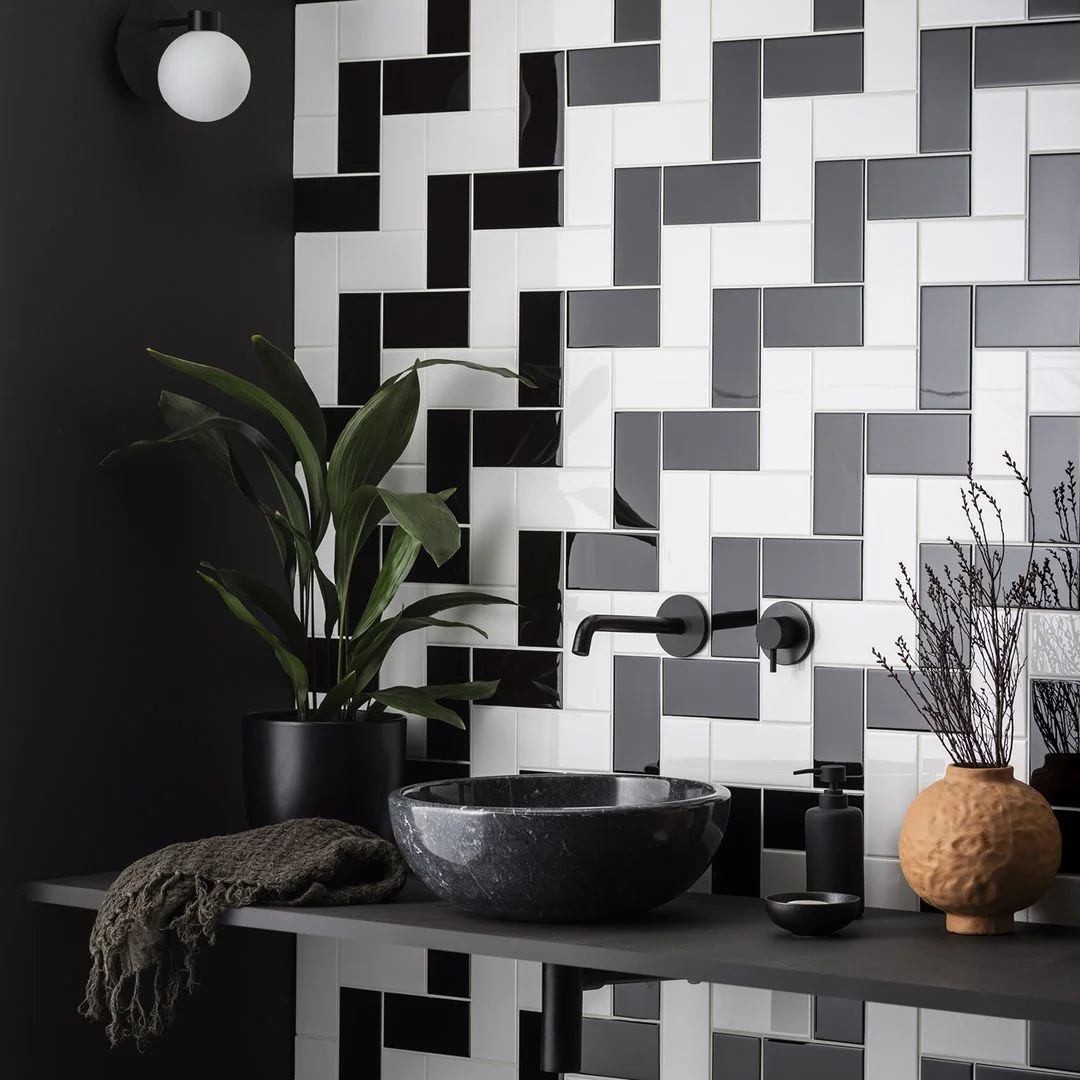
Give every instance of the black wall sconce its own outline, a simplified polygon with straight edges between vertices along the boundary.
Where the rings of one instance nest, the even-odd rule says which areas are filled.
[[[116,57],[123,76],[131,90],[145,100],[163,100],[174,112],[187,119],[199,122],[213,122],[229,116],[242,105],[250,90],[251,68],[245,52],[236,41],[222,32],[221,12],[197,9],[183,13],[168,0],[139,0],[126,13],[119,26],[116,42]]]

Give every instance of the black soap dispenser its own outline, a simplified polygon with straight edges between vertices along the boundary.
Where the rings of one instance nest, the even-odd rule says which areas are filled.
[[[809,892],[828,892],[854,894],[860,898],[859,916],[863,913],[864,881],[864,841],[863,816],[860,808],[851,806],[843,787],[847,778],[847,768],[842,764],[827,764],[813,769],[796,770],[796,775],[811,773],[827,785],[820,795],[819,806],[808,809],[805,815],[806,885]]]

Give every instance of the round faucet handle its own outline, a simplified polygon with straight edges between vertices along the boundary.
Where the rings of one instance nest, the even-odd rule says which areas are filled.
[[[769,607],[758,622],[755,631],[757,643],[768,658],[771,672],[775,672],[778,664],[786,666],[797,664],[807,656],[813,644],[813,625],[809,615],[801,606],[790,602],[779,602]]]
[[[803,626],[789,616],[764,616],[757,624],[756,634],[758,643],[763,650],[771,651],[792,647],[797,644],[804,631]]]

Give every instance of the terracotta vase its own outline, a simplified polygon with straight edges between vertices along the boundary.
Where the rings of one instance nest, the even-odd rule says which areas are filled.
[[[1030,786],[1014,779],[1013,768],[973,768],[949,765],[944,778],[924,790],[909,807],[901,828],[899,843],[900,866],[910,886],[921,898],[946,913],[946,928],[952,933],[980,935],[1011,933],[1014,927],[1013,914],[1036,902],[1050,886],[1060,865],[1061,837],[1057,821],[1047,801]]]
[[[1031,784],[1052,806],[1073,807],[1080,806],[1080,754],[1070,753],[1053,753],[1047,752],[1043,765],[1033,771],[1031,775]]]

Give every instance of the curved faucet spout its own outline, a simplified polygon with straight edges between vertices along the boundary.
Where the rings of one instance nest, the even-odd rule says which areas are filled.
[[[573,654],[579,656],[589,656],[593,637],[598,632],[644,633],[659,634],[663,633],[682,634],[686,629],[686,620],[675,617],[622,616],[616,615],[591,615],[583,619],[576,631],[572,648]]]

